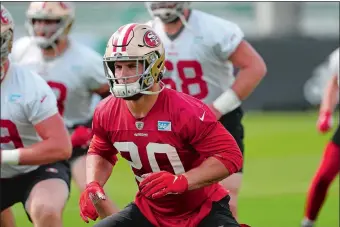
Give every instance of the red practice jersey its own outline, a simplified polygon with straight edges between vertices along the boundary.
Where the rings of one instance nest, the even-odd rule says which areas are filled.
[[[142,179],[141,175],[153,172],[157,172],[161,170],[170,172],[178,175],[186,172],[198,166],[207,158],[213,156],[222,162],[231,174],[238,171],[242,164],[242,155],[235,140],[223,126],[217,121],[215,116],[205,104],[189,95],[165,88],[160,94],[155,104],[145,118],[139,119],[134,118],[128,109],[125,101],[111,96],[105,99],[97,106],[93,120],[93,128],[94,136],[90,146],[89,154],[95,154],[100,155],[114,164],[118,153],[128,161],[135,175],[138,185]],[[169,195],[157,200],[148,199],[138,192],[135,201],[140,210],[153,225],[165,227],[175,226],[186,227],[196,226],[210,211],[212,203],[225,197],[228,193],[220,184],[216,183],[199,189],[188,191],[180,195]]]

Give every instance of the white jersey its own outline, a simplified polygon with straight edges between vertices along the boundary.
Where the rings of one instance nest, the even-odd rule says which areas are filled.
[[[21,65],[27,66],[38,73],[44,79],[48,82],[57,97],[59,112],[64,118],[67,127],[71,127],[76,124],[82,124],[88,122],[92,117],[91,105],[93,90],[97,89],[107,82],[104,71],[102,57],[95,51],[83,45],[71,40],[70,45],[64,53],[57,57],[52,59],[44,59],[40,48],[32,42],[31,37],[24,37],[15,42],[12,53],[12,59]]]
[[[339,48],[338,48],[332,52],[329,58],[329,67],[330,71],[332,74],[333,75],[337,75],[338,79],[338,86],[339,84],[340,77],[339,73],[340,75],[339,62]]]
[[[36,143],[42,139],[37,134],[33,126],[56,114],[58,111],[55,95],[51,89],[43,79],[38,75],[17,65],[11,63],[7,74],[1,83],[1,149],[6,150],[10,150],[29,146]],[[1,178],[9,178],[17,175],[35,170],[39,166],[32,166],[1,164]]]
[[[228,59],[238,46],[243,39],[244,35],[240,28],[235,24],[231,22],[197,10],[192,10],[187,22],[188,26],[185,26],[178,36],[172,40],[168,36],[164,31],[162,22],[157,18],[147,24],[150,24],[163,42],[166,54],[166,71],[163,82],[175,89],[191,95],[207,103],[211,103],[227,89],[232,85],[235,79],[233,73],[233,65]]]

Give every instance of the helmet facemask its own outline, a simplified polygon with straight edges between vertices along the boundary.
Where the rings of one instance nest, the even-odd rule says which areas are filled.
[[[146,6],[151,16],[160,18],[161,21],[166,24],[169,23],[173,23],[180,19],[184,24],[185,22],[184,13],[184,9],[189,7],[189,3],[187,2],[148,2],[147,1]]]
[[[10,54],[12,46],[13,40],[13,31],[10,29],[1,34],[0,37],[0,42],[1,46],[0,50],[1,62],[1,80],[4,78],[5,74],[5,68],[4,66],[5,64],[8,60],[8,55]]]
[[[164,68],[164,55],[160,55],[155,51],[140,57],[136,56],[122,56],[108,57],[104,58],[104,68],[106,76],[109,82],[111,92],[115,97],[119,98],[123,98],[129,100],[135,100],[139,99],[142,95],[149,94],[147,95],[155,94],[159,93],[164,87],[159,91],[155,92],[149,91],[155,83],[159,83],[163,73],[160,69]],[[136,71],[135,75],[129,76],[122,76],[118,78],[115,74],[115,62],[132,62],[134,61],[136,62]],[[139,74],[140,68],[142,64],[143,72]],[[133,82],[128,82],[132,80]]]
[[[49,49],[51,48],[56,49],[56,45],[57,45],[59,40],[66,35],[67,35],[72,25],[73,19],[68,16],[57,18],[50,18],[46,19],[45,17],[38,18],[40,17],[29,18],[26,23],[26,27],[29,34],[34,40],[40,48],[45,49]],[[43,20],[46,23],[43,25],[38,23]],[[42,36],[37,34],[43,34]]]

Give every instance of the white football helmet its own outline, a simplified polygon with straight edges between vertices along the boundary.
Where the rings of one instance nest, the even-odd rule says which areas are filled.
[[[145,4],[148,11],[153,18],[155,17],[159,17],[164,23],[170,23],[174,21],[178,18],[179,18],[183,21],[184,18],[183,13],[184,9],[189,8],[189,2],[146,2]]]
[[[26,13],[27,19],[26,23],[26,27],[30,36],[34,38],[38,45],[42,48],[54,47],[60,38],[68,34],[72,26],[74,20],[75,14],[75,8],[73,4],[69,2],[49,2],[32,2],[29,7]],[[36,23],[39,21],[43,21],[46,23]]]
[[[14,22],[12,17],[8,10],[1,4],[1,12],[0,16],[1,24],[1,33],[0,37],[1,49],[1,80],[4,78],[5,74],[4,63],[8,60],[8,56],[11,52],[13,42]]]
[[[148,91],[154,84],[159,82],[162,78],[164,71],[165,52],[163,44],[152,28],[144,24],[134,24],[128,24],[121,27],[112,35],[108,42],[104,56],[104,70],[110,86],[110,90],[113,95],[120,98],[126,98],[134,96],[138,94],[155,94],[161,91],[155,92]],[[140,61],[143,65],[143,73],[139,74],[138,66],[136,70],[136,75],[119,77],[119,81],[115,75],[115,63],[119,61],[137,61],[137,66]],[[127,80],[132,78],[138,78],[137,82],[127,83]]]

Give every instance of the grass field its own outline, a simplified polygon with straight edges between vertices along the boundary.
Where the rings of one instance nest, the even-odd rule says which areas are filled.
[[[253,227],[298,227],[303,213],[306,192],[312,177],[318,165],[324,146],[331,134],[321,136],[315,131],[316,113],[312,112],[302,112],[300,113],[249,113],[245,118],[244,123],[246,130],[245,141],[246,147],[244,183],[241,192],[239,205],[240,218],[243,223],[249,224]],[[121,207],[133,200],[136,189],[136,186],[127,162],[120,160],[117,165],[106,189],[111,198]],[[339,227],[339,178],[337,178],[329,192],[327,200],[321,212],[317,227]],[[78,227],[93,226],[83,222],[79,216],[78,203],[79,193],[74,187],[64,215],[64,227]],[[14,209],[18,227],[26,227],[33,226],[27,220],[21,204],[17,204]]]

